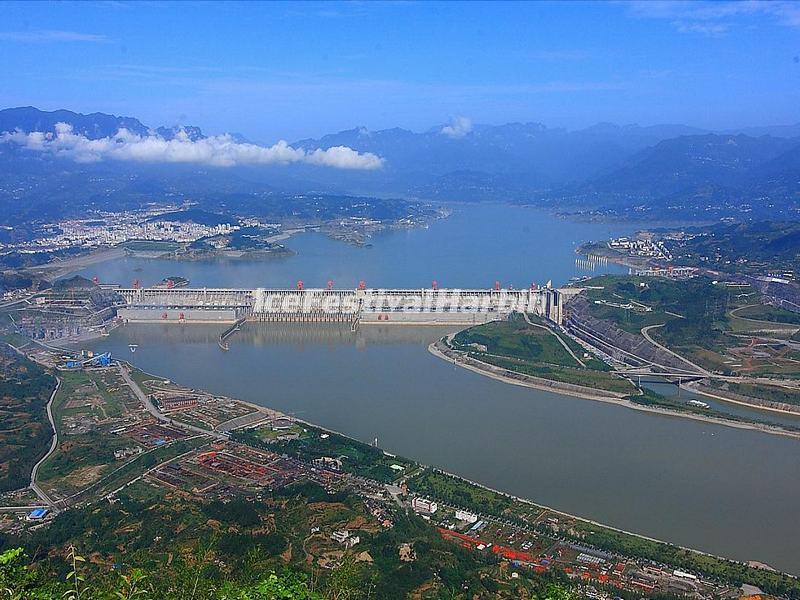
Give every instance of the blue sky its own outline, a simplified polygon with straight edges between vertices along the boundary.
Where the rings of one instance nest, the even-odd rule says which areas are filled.
[[[147,125],[193,124],[210,133],[237,131],[256,141],[293,140],[360,126],[376,129],[398,126],[420,131],[462,115],[477,123],[533,121],[574,129],[603,121],[646,124],[679,122],[709,128],[800,122],[800,2],[481,3],[386,2],[236,4],[124,2],[40,3],[0,4],[0,107],[32,105],[45,109],[66,108],[83,112],[101,111],[140,117]]]

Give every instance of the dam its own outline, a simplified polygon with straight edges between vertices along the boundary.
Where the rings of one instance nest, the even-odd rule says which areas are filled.
[[[503,319],[513,312],[533,313],[560,324],[563,319],[563,305],[572,296],[579,292],[579,288],[532,287],[528,289],[503,289],[498,284],[492,289],[449,289],[436,287],[412,289],[372,289],[362,284],[356,289],[304,288],[299,281],[296,289],[154,288],[115,288],[124,302],[117,310],[118,317],[127,322],[232,323],[242,320],[269,323],[345,323],[355,327],[360,324],[453,325],[473,325]]]

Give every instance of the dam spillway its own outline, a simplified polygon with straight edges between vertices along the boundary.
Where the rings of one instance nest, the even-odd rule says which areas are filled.
[[[558,289],[547,287],[527,289],[389,289],[362,288],[351,290],[323,288],[294,289],[158,288],[121,288],[115,289],[125,303],[118,308],[118,316],[126,322],[162,322],[233,323],[240,319],[268,323],[288,322],[370,324],[447,324],[470,325],[503,319],[513,312],[526,312],[545,317],[557,323],[562,322],[564,302],[578,290],[574,288]]]

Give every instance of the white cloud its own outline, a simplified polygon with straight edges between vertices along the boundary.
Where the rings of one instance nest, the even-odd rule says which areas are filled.
[[[729,28],[728,24],[720,23],[692,22],[676,21],[671,24],[681,33],[698,33],[711,36],[715,36],[723,34],[727,32]]]
[[[752,0],[730,0],[722,1],[694,0],[635,0],[627,4],[634,15],[645,18],[668,19],[678,31],[686,33],[698,33],[715,36],[725,33],[735,24],[737,19],[743,20],[760,16],[764,16],[788,27],[800,27],[800,4],[795,1],[781,0],[764,1]]]
[[[383,159],[372,153],[360,153],[348,147],[341,146],[309,151],[291,147],[287,142],[282,140],[269,147],[248,143],[238,143],[229,135],[211,136],[193,142],[182,129],[174,139],[166,140],[156,135],[140,136],[122,128],[114,136],[97,139],[90,139],[74,132],[70,125],[58,122],[55,134],[39,132],[24,133],[20,131],[0,133],[0,141],[15,143],[29,150],[42,152],[84,163],[112,160],[169,163],[188,163],[227,167],[243,165],[304,163],[341,169],[372,170],[380,168],[383,164]]]
[[[26,43],[72,42],[89,42],[100,43],[110,41],[105,35],[89,34],[71,31],[57,30],[32,30],[28,31],[14,31],[0,32],[0,40],[12,41]]]
[[[472,131],[472,122],[468,117],[462,116],[456,116],[451,118],[450,123],[442,128],[441,134],[454,138],[460,138],[465,136]]]

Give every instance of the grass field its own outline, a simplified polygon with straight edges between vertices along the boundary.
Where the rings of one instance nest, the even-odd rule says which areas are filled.
[[[341,470],[387,483],[397,479],[415,464],[401,457],[389,455],[380,449],[346,437],[310,426],[304,425],[301,438],[291,440],[274,440],[256,430],[239,430],[233,433],[232,439],[252,446],[265,448],[277,453],[285,453],[303,460],[311,461],[325,457],[341,460]]]
[[[584,357],[584,349],[570,338],[536,322],[532,325],[528,324],[520,314],[505,321],[498,321],[476,326],[458,333],[452,339],[451,344],[454,349],[465,352],[473,358],[513,371],[555,381],[625,393],[633,392],[633,387],[630,382],[611,373],[608,365],[592,356]],[[581,366],[580,362],[564,348],[559,338],[566,344],[585,366]]]
[[[408,480],[409,489],[419,494],[426,495],[475,512],[479,514],[488,514],[496,516],[502,516],[509,512],[513,504],[513,500],[509,497],[429,468],[425,469]]]
[[[72,494],[98,481],[121,464],[113,454],[117,450],[135,445],[130,439],[111,434],[110,430],[119,424],[120,420],[132,408],[138,408],[138,403],[124,384],[115,369],[62,372],[62,385],[53,403],[53,414],[59,436],[58,448],[43,464],[39,472],[39,479],[46,488],[60,495]]]

